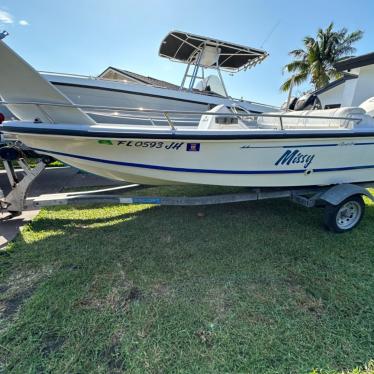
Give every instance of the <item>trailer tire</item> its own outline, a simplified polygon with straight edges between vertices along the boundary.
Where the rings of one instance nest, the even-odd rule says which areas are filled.
[[[325,206],[324,217],[324,223],[327,228],[331,231],[338,233],[342,233],[350,231],[358,225],[362,219],[364,214],[365,209],[365,205],[363,199],[361,195],[354,195],[347,198],[339,204],[335,205],[329,204]]]

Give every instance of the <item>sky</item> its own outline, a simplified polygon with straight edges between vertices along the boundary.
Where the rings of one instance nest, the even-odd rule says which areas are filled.
[[[264,49],[270,56],[255,68],[232,75],[224,74],[225,83],[231,96],[269,104],[278,105],[285,101],[287,95],[278,89],[287,76],[282,73],[282,67],[291,60],[287,52],[302,46],[302,38],[307,35],[315,35],[319,27],[325,28],[332,20],[338,29],[345,27],[350,31],[359,29],[364,31],[364,38],[356,44],[357,55],[374,52],[374,0],[316,0],[312,1],[248,0],[188,0],[54,0],[0,0],[0,31],[7,30],[10,34],[4,41],[38,70],[91,75],[98,75],[109,65],[180,84],[186,65],[173,62],[158,56],[159,45],[166,34],[173,30],[179,30]],[[295,91],[300,93],[309,87],[304,85]]]

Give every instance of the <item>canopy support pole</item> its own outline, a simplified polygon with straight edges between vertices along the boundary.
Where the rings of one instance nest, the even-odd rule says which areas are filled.
[[[184,76],[182,80],[182,82],[180,86],[180,89],[183,89],[185,84],[186,78],[187,78],[191,63],[188,63],[187,66]]]
[[[192,90],[196,79],[197,73],[198,75],[198,70],[200,67],[200,63],[202,55],[202,50],[201,50],[198,55],[196,63],[194,67],[194,68],[190,82],[189,86],[189,90]]]
[[[228,95],[225,85],[221,72],[220,68],[219,67],[217,62],[217,69],[221,83],[225,93],[225,96],[228,97]]]

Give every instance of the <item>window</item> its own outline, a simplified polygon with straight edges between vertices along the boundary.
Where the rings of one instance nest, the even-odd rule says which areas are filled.
[[[341,106],[341,104],[328,104],[326,105],[325,105],[324,109],[331,109],[340,108]]]

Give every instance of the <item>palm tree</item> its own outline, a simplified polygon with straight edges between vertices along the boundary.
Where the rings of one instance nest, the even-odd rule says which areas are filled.
[[[292,74],[292,77],[286,80],[281,87],[281,91],[289,91],[292,80],[294,85],[298,85],[304,82],[309,78],[315,89],[320,88],[328,84],[330,80],[339,78],[342,75],[334,68],[334,64],[344,58],[351,57],[356,50],[352,45],[356,42],[361,39],[364,31],[358,30],[348,34],[348,31],[345,27],[337,31],[333,31],[334,25],[332,21],[329,26],[324,30],[320,28],[317,33],[316,39],[310,36],[306,36],[303,41],[304,48],[291,51],[288,53],[296,59],[286,65],[283,70]]]

